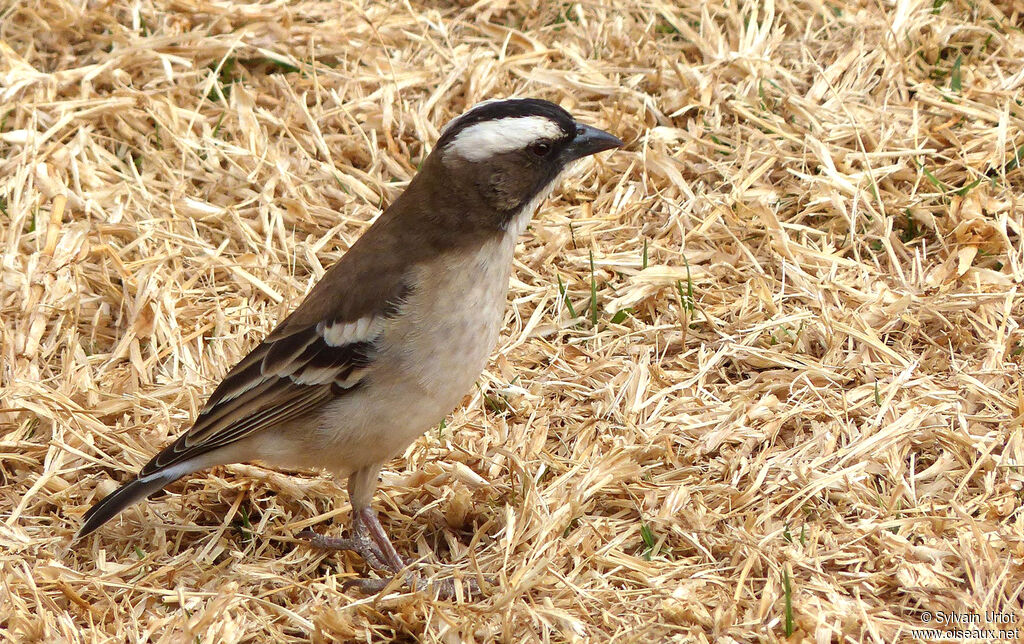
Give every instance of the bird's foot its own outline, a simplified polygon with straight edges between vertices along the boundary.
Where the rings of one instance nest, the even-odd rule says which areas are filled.
[[[308,540],[313,547],[330,550],[346,550],[354,552],[363,557],[374,570],[390,572],[393,576],[405,568],[405,564],[391,543],[373,511],[367,507],[353,513],[350,529],[351,536],[347,538],[337,538],[320,535],[310,530],[304,530],[295,536]]]
[[[467,598],[482,595],[480,583],[474,578],[457,580],[451,577],[429,582],[407,569],[405,563],[394,548],[374,512],[367,507],[354,512],[350,530],[351,536],[347,538],[337,538],[320,535],[310,530],[304,530],[295,536],[307,540],[313,547],[331,550],[348,550],[359,554],[374,571],[387,575],[378,579],[362,578],[346,582],[345,587],[355,589],[366,594],[378,593],[390,586],[401,576],[401,582],[396,585],[418,591],[434,592],[442,599],[456,599],[461,595]],[[484,578],[485,586],[496,583],[492,579]]]
[[[362,557],[373,570],[394,574],[398,573],[401,569],[394,569],[389,564],[386,557],[366,533],[355,533],[353,537],[349,538],[328,537],[307,529],[297,534],[296,537],[308,541],[312,547],[327,550],[342,550],[354,552]]]

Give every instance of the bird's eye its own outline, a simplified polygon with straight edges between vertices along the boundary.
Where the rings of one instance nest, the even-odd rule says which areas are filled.
[[[532,153],[537,156],[542,157],[547,155],[551,151],[552,147],[550,143],[546,141],[539,141],[531,144],[529,148]]]

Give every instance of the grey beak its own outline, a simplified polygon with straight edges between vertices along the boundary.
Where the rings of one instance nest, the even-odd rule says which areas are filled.
[[[599,152],[624,146],[623,142],[618,138],[602,130],[580,123],[576,123],[576,136],[562,152],[563,162],[567,163]]]

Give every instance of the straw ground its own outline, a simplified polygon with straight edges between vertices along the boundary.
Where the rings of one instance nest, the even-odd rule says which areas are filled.
[[[914,628],[940,612],[1021,616],[1024,553],[1021,320],[1024,49],[1021,3],[953,0],[636,3],[209,2],[18,0],[0,5],[0,460],[0,634],[12,642],[269,642],[403,639],[485,641],[912,641]],[[395,588],[370,598],[344,591],[344,581],[366,572],[359,558],[316,553],[293,536],[307,527],[338,534],[349,514],[344,493],[325,475],[233,465],[190,478],[70,548],[82,512],[187,426],[220,376],[272,327],[402,189],[447,120],[481,99],[515,94],[548,98],[630,142],[627,149],[583,164],[536,218],[518,250],[505,333],[487,371],[459,409],[387,467],[376,503],[397,544],[428,575],[494,576],[497,583],[477,601],[445,601]]]

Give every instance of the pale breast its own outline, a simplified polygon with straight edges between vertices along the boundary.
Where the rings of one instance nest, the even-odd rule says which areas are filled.
[[[505,235],[486,242],[473,251],[453,251],[415,269],[411,293],[397,316],[387,322],[378,353],[365,383],[356,391],[326,406],[320,421],[318,448],[332,452],[339,473],[391,458],[400,453],[424,431],[440,423],[472,389],[497,341],[504,313],[516,235]]]
[[[512,236],[507,235],[487,242],[471,253],[453,252],[419,268],[412,295],[395,325],[387,331],[385,345],[394,349],[384,362],[401,370],[395,377],[419,388],[426,397],[436,401],[437,407],[444,407],[441,416],[449,412],[467,392],[484,367],[498,337],[505,307],[514,243]]]

